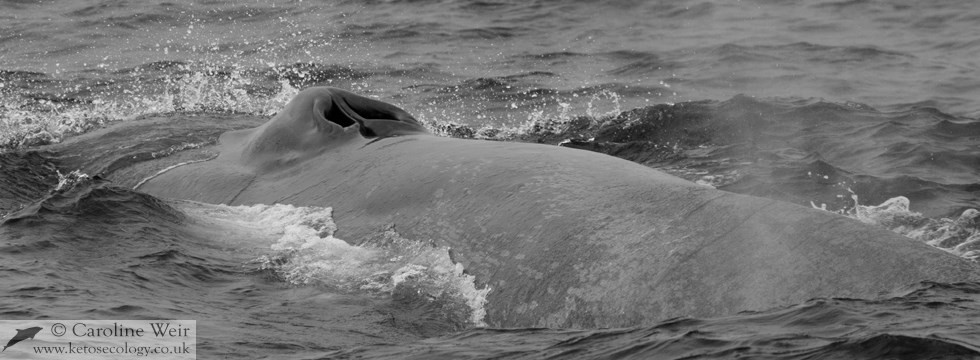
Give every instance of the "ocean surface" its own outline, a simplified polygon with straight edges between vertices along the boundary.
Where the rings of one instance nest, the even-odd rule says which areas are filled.
[[[155,198],[137,190],[145,174],[125,172],[140,160],[165,158],[174,165],[213,157],[205,150],[222,132],[260,125],[302,88],[330,85],[399,105],[440,136],[543,143],[597,151],[630,160],[718,189],[781,200],[843,214],[975,261],[980,257],[980,55],[980,6],[969,0],[933,2],[902,0],[607,1],[341,0],[244,1],[0,0],[0,319],[197,319],[199,358],[573,358],[980,359],[980,283],[915,283],[873,299],[820,299],[720,318],[677,318],[647,327],[615,329],[499,328],[484,322],[485,292],[442,246],[391,236],[377,243],[335,238],[331,209],[280,205],[230,206]],[[98,128],[130,126],[129,137],[99,136]]]

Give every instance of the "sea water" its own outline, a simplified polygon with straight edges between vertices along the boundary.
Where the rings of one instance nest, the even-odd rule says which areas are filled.
[[[605,152],[719,189],[782,200],[844,214],[972,260],[980,256],[980,76],[980,9],[973,2],[857,1],[281,1],[140,2],[91,0],[25,2],[4,0],[0,4],[0,228],[0,319],[73,318],[122,319],[197,319],[200,358],[408,358],[458,357],[655,358],[971,358],[980,357],[980,284],[917,283],[874,299],[818,299],[765,311],[712,319],[671,319],[650,327],[619,329],[500,329],[483,327],[486,293],[436,240],[402,238],[395,229],[380,229],[372,239],[336,239],[330,209],[259,205],[236,207],[155,198],[138,192],[138,180],[154,175],[131,171],[132,183],[112,183],[96,177],[99,171],[124,168],[145,158],[164,158],[174,166],[213,158],[207,149],[221,132],[262,124],[305,86],[335,86],[400,105],[440,136],[538,142]],[[66,140],[109,124],[142,124],[130,139],[108,139],[87,148],[57,147]]]

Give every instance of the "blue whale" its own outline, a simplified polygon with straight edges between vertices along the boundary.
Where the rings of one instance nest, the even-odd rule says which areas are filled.
[[[333,207],[338,237],[355,243],[392,226],[405,238],[433,242],[450,247],[453,260],[463,265],[481,287],[489,285],[486,324],[503,327],[619,327],[651,324],[677,316],[718,316],[802,302],[815,297],[871,298],[920,281],[958,282],[980,280],[978,265],[907,238],[833,213],[762,198],[735,194],[698,185],[635,163],[588,151],[545,145],[445,138],[431,135],[410,114],[392,105],[334,88],[319,87],[303,90],[276,116],[257,128],[224,133],[213,150],[219,153],[214,159],[173,168],[141,184],[138,190],[161,197],[224,204],[285,204]]]

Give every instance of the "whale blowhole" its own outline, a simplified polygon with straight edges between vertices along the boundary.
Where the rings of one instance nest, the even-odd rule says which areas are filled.
[[[330,111],[328,111],[323,114],[325,119],[329,121],[339,125],[344,128],[351,126],[358,123],[356,121],[346,116],[331,116]]]
[[[332,114],[337,108],[332,108],[329,110],[324,112],[323,116],[328,121],[338,125],[345,129],[349,128],[350,126],[359,125],[358,129],[361,135],[366,138],[374,138],[378,136],[375,132],[367,127],[364,123],[345,114]]]

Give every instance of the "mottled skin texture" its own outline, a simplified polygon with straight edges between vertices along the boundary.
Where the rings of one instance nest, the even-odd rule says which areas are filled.
[[[378,107],[375,100],[344,101],[355,95],[334,89],[316,88],[303,91],[282,113],[260,128],[223,134],[217,159],[173,169],[144,184],[140,190],[159,196],[227,204],[281,203],[333,207],[339,238],[358,244],[392,225],[403,237],[450,246],[454,259],[476,277],[479,286],[491,286],[486,321],[491,326],[606,327],[649,324],[675,316],[716,316],[797,303],[816,297],[869,297],[923,280],[953,282],[979,279],[977,265],[906,238],[830,213],[766,199],[733,194],[700,186],[631,162],[596,153],[544,145],[452,139],[428,135],[402,112]],[[328,120],[332,104],[342,103],[368,120],[344,127]],[[364,138],[362,125],[380,137]]]

